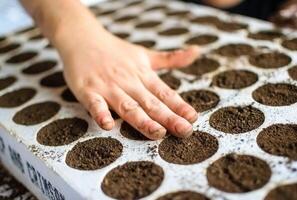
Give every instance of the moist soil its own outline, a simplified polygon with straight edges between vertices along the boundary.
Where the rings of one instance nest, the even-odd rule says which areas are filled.
[[[280,83],[274,84],[269,83],[269,84],[264,85],[255,90],[252,94],[253,99],[259,103],[262,104],[270,106],[287,106],[293,104],[297,102],[297,86],[292,85],[284,83]]]
[[[208,16],[202,16],[196,17],[192,19],[191,20],[192,23],[202,24],[215,25],[219,23],[220,23],[220,22],[219,18],[218,18],[214,16],[206,15]]]
[[[4,54],[19,48],[21,45],[18,43],[7,43],[9,44],[1,45],[0,48],[0,54]]]
[[[255,54],[250,56],[249,59],[250,64],[260,68],[269,69],[274,69],[283,67],[291,63],[292,59],[288,56],[285,54],[277,52],[269,52],[271,53],[267,53]]]
[[[297,38],[292,38],[294,39],[289,39],[285,40],[282,42],[282,46],[292,51],[297,51]]]
[[[264,30],[254,33],[250,33],[249,32],[248,37],[256,40],[267,40],[272,41],[272,40],[280,38],[284,36],[281,32],[277,31],[269,30]]]
[[[295,80],[297,80],[297,66],[294,66],[288,70],[288,72],[291,78]]]
[[[131,35],[130,34],[125,32],[114,32],[113,34],[118,37],[122,39],[126,39],[127,38]]]
[[[6,60],[6,63],[13,64],[20,64],[20,63],[28,61],[32,59],[38,55],[37,52],[29,51],[25,52],[23,52],[15,55]]]
[[[199,193],[192,191],[179,191],[177,192],[169,193],[165,195],[158,198],[157,200],[210,200],[210,199],[203,195]]]
[[[41,79],[40,84],[43,86],[52,88],[65,86],[66,84],[63,74],[63,72],[59,71],[60,72],[56,72],[45,77]]]
[[[88,128],[88,124],[86,121],[79,118],[64,118],[66,119],[61,119],[54,121],[40,129],[37,134],[37,141],[41,144],[48,146],[60,146],[69,144],[75,141],[81,137],[86,133]]]
[[[113,169],[109,172],[107,174],[104,178],[101,187],[102,191],[107,195],[113,198],[121,200],[130,200],[139,199],[149,195],[155,191],[161,184],[164,178],[164,172],[162,168],[152,162],[146,161],[139,161],[137,162],[128,162]]]
[[[68,102],[70,102],[74,103],[78,102],[78,101],[74,95],[69,88],[66,88],[62,93],[61,95],[62,99]]]
[[[57,62],[53,60],[43,60],[45,61],[40,61],[30,65],[24,69],[23,68],[22,73],[26,74],[31,75],[39,74],[49,70],[53,68],[57,65]]]
[[[134,19],[137,19],[137,16],[133,15],[128,15],[126,16],[125,16],[118,18],[115,19],[114,22],[122,23],[130,21]]]
[[[229,70],[220,73],[213,77],[213,79],[211,85],[226,89],[240,89],[248,87],[252,85],[258,81],[258,75],[253,72],[245,70]]]
[[[189,14],[191,13],[187,10],[170,10],[166,12],[167,16],[178,17],[184,17],[188,15]]]
[[[13,76],[9,76],[1,78],[0,79],[0,91],[10,86],[16,82],[17,80],[17,78]]]
[[[207,178],[209,185],[225,192],[234,193],[243,193],[252,191],[260,188],[264,186],[269,180],[271,176],[271,170],[268,164],[264,161],[260,159],[253,156],[245,155],[229,154],[223,157],[222,157],[210,165],[207,169]]]
[[[185,73],[197,76],[202,76],[202,75],[207,73],[212,72],[218,69],[220,66],[219,62],[213,59],[209,58],[208,58],[202,57],[204,58],[197,59],[194,63],[187,67],[179,70]]]
[[[216,28],[222,31],[228,32],[232,32],[244,29],[247,29],[248,27],[248,25],[246,24],[235,22],[226,22],[222,21],[219,23],[215,24]]]
[[[71,167],[76,169],[85,170],[93,170],[100,169],[107,166],[112,163],[121,156],[123,148],[122,144],[118,140],[111,138],[95,138],[82,142],[80,142],[74,146],[72,150],[67,153],[66,160],[66,164]]]
[[[259,110],[251,106],[239,107],[234,107],[230,106],[232,107],[225,107],[218,110],[212,114],[209,120],[210,125],[214,128],[225,133],[237,134],[251,131],[257,128],[263,124],[265,117],[263,113]]]
[[[120,117],[115,111],[111,110],[110,111],[111,114],[113,119],[115,120],[120,119]]]
[[[162,22],[160,21],[152,20],[150,21],[144,21],[139,23],[134,26],[137,28],[142,29],[149,28],[153,28],[161,24]]]
[[[164,5],[158,5],[150,7],[146,9],[144,10],[146,11],[152,11],[161,10],[165,10],[168,8]]]
[[[35,89],[31,88],[21,88],[4,94],[1,96],[0,97],[0,107],[6,108],[10,108],[17,107],[25,103],[31,99],[35,96],[37,92]]]
[[[175,28],[171,28],[164,30],[160,32],[159,31],[159,35],[164,36],[173,36],[182,35],[187,33],[190,31],[186,28],[181,27],[177,27]]]
[[[179,79],[175,77],[169,72],[162,74],[159,76],[162,80],[163,81],[172,89],[176,90],[180,87],[181,83],[180,79]]]
[[[168,162],[176,164],[187,165],[199,163],[207,159],[217,152],[218,148],[218,143],[217,139],[213,136],[207,133],[198,131],[194,131],[190,137],[184,139],[175,137],[171,135],[162,141],[159,146],[159,154],[161,158]]]
[[[151,48],[155,46],[156,42],[153,40],[138,40],[140,41],[135,41],[133,42],[134,44],[142,46],[147,48]]]
[[[57,114],[61,107],[58,103],[50,101],[45,102],[37,103],[26,107],[19,111],[14,115],[13,120],[16,124],[27,125],[35,125],[43,122],[46,121],[51,118]]]
[[[189,39],[185,42],[186,44],[195,45],[202,45],[200,46],[210,44],[216,42],[218,40],[218,36],[208,34],[204,34],[202,35],[196,36]]]
[[[297,125],[295,124],[276,124],[271,126],[270,126],[262,130],[257,137],[257,142],[261,149],[268,153],[279,156],[283,156],[293,160],[297,160]]]
[[[222,56],[229,57],[237,57],[245,55],[249,55],[254,53],[254,49],[251,45],[240,43],[236,44],[228,44],[220,47],[216,50],[214,50],[214,52]]]
[[[121,126],[120,131],[121,135],[129,139],[134,140],[145,140],[143,141],[150,140],[141,133],[135,129],[130,125],[126,122],[123,122]]]
[[[207,90],[192,90],[185,92],[181,93],[181,97],[188,103],[198,112],[203,112],[215,107],[216,107],[220,100],[219,96],[215,93]]]
[[[270,191],[264,199],[265,200],[296,200],[297,198],[297,183],[293,183],[291,184],[290,184],[279,186]]]

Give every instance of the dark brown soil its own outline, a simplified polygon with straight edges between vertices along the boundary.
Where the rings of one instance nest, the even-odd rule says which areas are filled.
[[[50,49],[54,48],[52,44],[48,43],[45,47],[46,49]]]
[[[12,42],[14,43],[10,43],[3,45],[0,46],[0,54],[4,54],[19,48],[21,45],[18,43]]]
[[[139,1],[133,1],[126,4],[126,7],[133,6],[140,4],[142,4],[143,1],[141,0],[137,0]]]
[[[114,19],[114,22],[122,23],[130,21],[134,19],[137,19],[137,16],[135,15],[128,15],[124,16]]]
[[[30,27],[29,27],[16,32],[14,33],[17,34],[21,34],[35,30],[36,30],[38,29],[34,26]]]
[[[187,67],[179,70],[185,73],[198,76],[202,76],[204,74],[215,71],[216,70],[219,68],[220,64],[219,62],[213,59],[209,58],[202,57],[204,58],[197,59],[194,63]]]
[[[135,27],[140,29],[149,28],[153,28],[161,24],[162,23],[161,21],[151,20],[149,21],[144,21],[139,23],[135,25]]]
[[[84,120],[77,118],[67,118],[63,119],[59,119],[55,121],[54,121],[40,129],[37,134],[37,141],[41,144],[48,146],[60,146],[69,144],[75,141],[84,135],[87,131],[88,127],[88,123]]]
[[[263,112],[251,106],[246,106],[244,107],[228,107],[222,108],[218,110],[214,113],[211,116],[209,120],[210,125],[214,128],[225,133],[237,134],[247,132],[257,128],[262,125],[265,119]]]
[[[194,18],[190,21],[193,23],[201,24],[216,25],[217,23],[221,23],[220,22],[219,18],[218,18],[214,16],[201,16]]]
[[[140,45],[147,48],[151,48],[155,46],[156,42],[153,40],[141,40],[137,41],[132,42],[137,45]]]
[[[96,13],[96,15],[104,16],[109,15],[115,13],[116,10],[112,9],[108,10],[106,10],[99,12]]]
[[[277,52],[273,52],[269,53],[265,53],[252,55],[249,57],[249,63],[257,67],[266,69],[273,68],[280,68],[285,66],[291,63],[292,59],[288,56],[285,54]]]
[[[168,72],[164,74],[159,75],[161,76],[159,77],[171,88],[175,90],[178,89],[181,84],[181,83],[180,79],[179,79],[175,77],[169,72]]]
[[[24,108],[16,113],[13,118],[13,121],[18,124],[25,125],[35,125],[43,122],[46,121],[56,115],[59,111],[61,106],[58,103],[50,101],[45,102],[33,104]]]
[[[279,186],[270,191],[267,195],[264,200],[296,200],[297,198],[297,183],[293,183],[291,184],[290,184]]]
[[[288,70],[288,72],[291,78],[295,80],[297,80],[297,66],[294,66]]]
[[[221,88],[230,89],[240,89],[248,87],[252,85],[258,81],[258,75],[253,72],[246,70],[229,70],[222,72],[213,77],[212,84],[213,85]]]
[[[6,60],[6,63],[13,64],[17,64],[28,61],[32,59],[38,55],[37,52],[29,51],[25,52],[23,52],[15,55]]]
[[[245,155],[228,154],[211,164],[207,169],[207,177],[209,185],[223,191],[233,193],[240,193],[249,192],[260,188],[264,186],[269,180],[271,176],[271,170],[268,164],[264,161],[260,159],[253,156]]]
[[[31,88],[21,88],[4,94],[1,96],[0,97],[0,107],[6,108],[10,108],[17,107],[25,103],[34,97],[36,94],[37,93],[35,89]]]
[[[253,99],[259,103],[270,106],[287,106],[293,104],[297,102],[297,88],[296,86],[284,83],[272,84],[268,84],[264,85],[255,90],[252,94]]]
[[[126,122],[123,122],[120,129],[120,133],[125,137],[132,140],[150,140],[147,138],[141,133],[135,129]]]
[[[123,165],[117,167],[108,172],[103,181],[101,185],[102,191],[107,195],[113,198],[121,200],[130,200],[139,199],[149,195],[157,189],[161,184],[164,178],[164,174],[163,169],[159,166],[151,162],[147,161],[140,161],[136,162],[129,162]]]
[[[297,51],[297,38],[292,38],[294,39],[289,39],[285,40],[282,42],[282,46],[288,49],[293,51]]]
[[[130,34],[125,32],[114,32],[113,34],[118,37],[122,39],[126,39],[127,38],[131,35]]]
[[[238,43],[236,44],[228,44],[220,47],[216,50],[214,52],[222,56],[229,57],[237,57],[245,55],[249,55],[253,53],[254,53],[254,48],[250,45],[242,43]]]
[[[14,200],[18,199],[23,200],[37,200],[28,190],[11,175],[9,173],[2,165],[0,162],[0,189],[1,187],[0,195],[0,199],[3,200]]]
[[[93,170],[100,169],[112,163],[121,156],[123,147],[121,143],[117,140],[112,138],[96,138],[81,142],[80,142],[73,147],[72,150],[67,153],[66,160],[66,164],[71,167],[76,169],[85,170]]]
[[[189,32],[190,31],[186,28],[180,27],[172,27],[174,28],[170,28],[159,32],[160,35],[163,36],[176,36],[185,34]]]
[[[167,137],[160,143],[159,148],[159,153],[162,158],[168,162],[177,164],[188,165],[202,162],[210,157],[215,154],[218,149],[218,142],[216,138],[210,134],[198,131],[195,131],[190,137],[183,139],[172,136]]]
[[[43,86],[52,88],[57,87],[61,87],[66,85],[65,78],[64,80],[63,72],[59,71],[60,72],[56,72],[41,79],[40,84]]]
[[[144,10],[146,11],[150,11],[163,10],[167,9],[168,8],[164,5],[157,5],[150,7]]]
[[[192,191],[179,191],[177,192],[169,193],[165,195],[158,198],[157,200],[210,200],[210,199],[203,195],[199,193]]]
[[[239,31],[237,30],[247,29],[248,27],[248,25],[246,24],[235,22],[223,22],[223,21],[214,25],[220,30],[228,32]]]
[[[189,39],[185,42],[186,44],[195,45],[201,45],[199,46],[210,44],[216,42],[218,39],[218,37],[214,35],[208,34],[202,34],[204,35],[199,35],[191,38]]]
[[[13,76],[9,76],[1,78],[0,79],[0,90],[2,90],[14,84],[17,80],[17,78]]]
[[[278,31],[268,30],[264,30],[262,31],[261,31],[253,33],[249,33],[248,36],[250,38],[257,40],[272,40],[283,37],[283,34],[282,33]]]
[[[283,156],[293,160],[297,160],[297,125],[295,124],[276,124],[271,126],[270,126],[262,130],[257,137],[257,142],[261,149],[268,153],[279,156]]]
[[[188,103],[198,112],[203,112],[215,107],[216,107],[220,100],[219,96],[213,92],[206,90],[192,90],[185,92],[181,93],[181,97]]]
[[[5,36],[0,36],[0,42],[2,42],[6,40],[8,38]]]
[[[111,114],[113,119],[115,120],[120,119],[120,117],[115,111],[111,110],[110,111]]]
[[[191,13],[187,10],[169,10],[165,13],[169,16],[180,17],[184,17],[188,15],[189,14]]]
[[[28,38],[28,40],[34,41],[37,40],[43,39],[45,37],[41,34],[37,34],[35,35],[34,35]]]
[[[78,101],[74,95],[69,88],[66,88],[62,93],[61,95],[62,99],[68,102],[78,102]]]
[[[31,75],[39,74],[49,70],[53,68],[57,65],[57,62],[53,60],[45,60],[37,62],[36,62],[30,65],[24,69],[23,68],[22,73],[26,74]]]

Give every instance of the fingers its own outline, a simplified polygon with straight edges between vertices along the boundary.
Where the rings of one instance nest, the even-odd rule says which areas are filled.
[[[194,108],[187,103],[179,96],[177,92],[173,90],[162,81],[155,73],[151,72],[152,73],[147,73],[143,81],[145,85],[152,94],[153,94],[165,104],[174,112],[178,115],[181,116],[190,122],[193,123],[197,120],[198,116],[198,114]]]
[[[188,48],[184,49],[167,52],[157,51],[148,50],[148,54],[151,62],[152,69],[157,70],[157,69],[168,68],[178,68],[187,66],[191,64],[199,55],[199,47],[197,46],[189,46]]]
[[[165,136],[166,132],[166,129],[158,123],[150,118],[139,105],[136,101],[125,93],[121,88],[115,87],[114,87],[111,92],[107,94],[106,98],[108,102],[112,107],[121,117],[124,120],[140,132],[144,134],[147,138],[154,140],[160,139]]]
[[[161,124],[173,134],[178,137],[187,137],[191,135],[193,131],[192,126],[189,122],[175,113],[173,112],[162,102],[149,91],[140,83],[135,85],[137,85],[137,86],[126,88],[127,90],[127,94],[129,95],[138,102],[144,111],[154,120]]]
[[[79,98],[79,100],[90,113],[92,117],[102,129],[107,130],[111,130],[114,126],[114,121],[112,117],[107,104],[103,97],[96,92],[90,91],[85,91],[87,92],[82,92],[82,94]]]

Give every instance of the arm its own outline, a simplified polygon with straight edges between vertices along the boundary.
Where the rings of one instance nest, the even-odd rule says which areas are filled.
[[[190,47],[185,50],[180,50],[172,52],[160,52],[149,50],[139,46],[131,44],[114,36],[104,29],[104,28],[90,12],[77,0],[21,0],[23,5],[34,19],[36,23],[40,28],[43,33],[57,49],[64,65],[64,75],[68,85],[78,99],[91,114],[94,119],[103,129],[110,130],[114,125],[114,121],[111,116],[108,105],[114,110],[126,121],[149,138],[154,139],[158,139],[164,136],[167,128],[173,134],[180,137],[184,137],[192,134],[192,127],[191,123],[197,119],[197,113],[192,107],[185,103],[179,95],[162,82],[153,70],[162,68],[181,67],[188,65],[193,62],[199,53],[197,47]]]

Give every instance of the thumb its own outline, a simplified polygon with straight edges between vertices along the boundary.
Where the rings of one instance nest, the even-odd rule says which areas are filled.
[[[166,51],[155,51],[149,50],[149,56],[152,68],[152,69],[156,70],[164,68],[176,68],[185,67],[189,65],[194,62],[194,61],[199,55],[199,47],[195,45],[191,46],[190,46],[185,49],[176,50],[172,51],[164,52]]]

